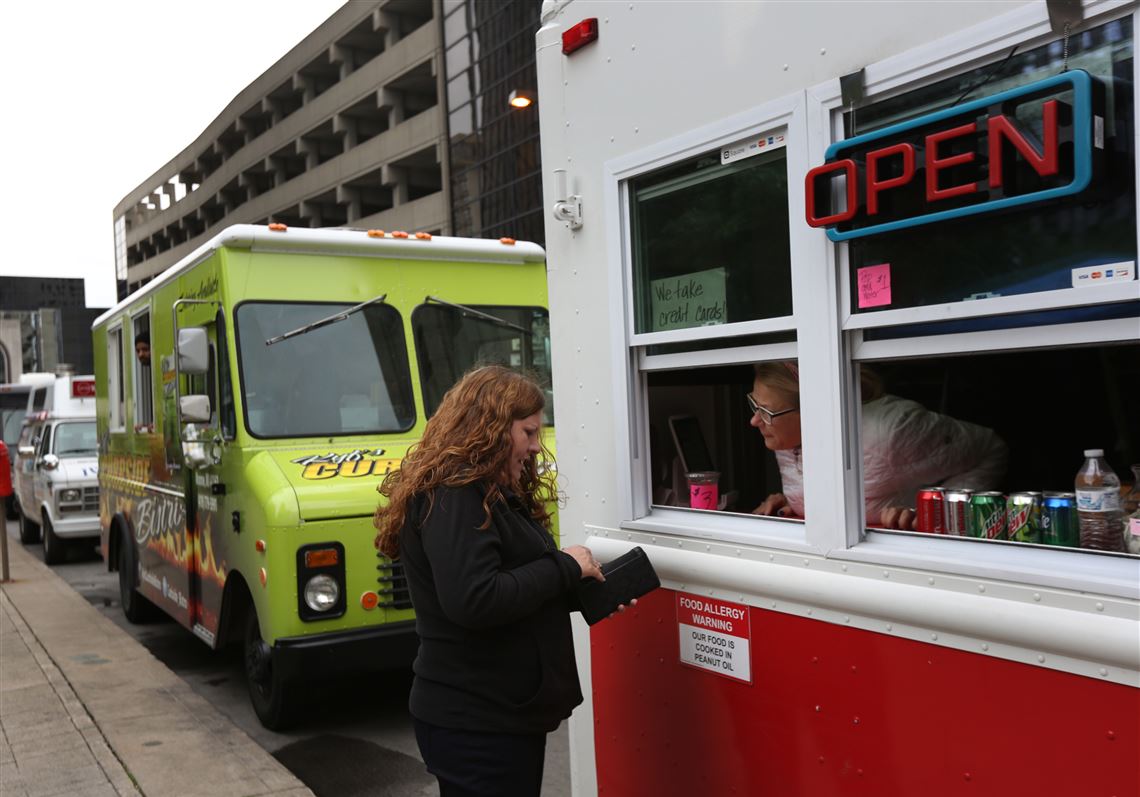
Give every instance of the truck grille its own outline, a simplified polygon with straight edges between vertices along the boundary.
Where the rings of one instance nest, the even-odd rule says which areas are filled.
[[[90,486],[83,489],[83,512],[97,512],[99,509],[99,486]]]
[[[408,609],[412,608],[411,598],[402,564],[390,560],[382,555],[378,555],[378,583],[379,607],[393,609]]]

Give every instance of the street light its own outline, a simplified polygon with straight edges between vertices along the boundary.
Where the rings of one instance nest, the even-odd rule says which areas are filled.
[[[535,97],[533,92],[525,90],[511,90],[508,101],[510,106],[517,109],[522,109],[531,106],[535,101]]]

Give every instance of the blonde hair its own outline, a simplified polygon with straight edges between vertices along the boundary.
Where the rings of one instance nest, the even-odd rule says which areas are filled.
[[[753,366],[755,379],[789,400],[795,407],[799,408],[799,373],[797,360],[760,362]],[[859,369],[861,398],[863,403],[879,398],[884,394],[884,386],[879,375],[866,366],[860,364]]]

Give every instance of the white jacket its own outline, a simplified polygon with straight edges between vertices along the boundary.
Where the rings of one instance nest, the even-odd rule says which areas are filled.
[[[913,401],[888,394],[862,405],[862,430],[864,490],[867,525],[879,525],[881,512],[889,506],[914,507],[918,490],[923,487],[937,485],[975,489],[995,489],[1006,471],[1008,448],[993,430],[933,412]],[[775,452],[781,475],[783,493],[793,516],[804,517],[802,452],[797,449]]]

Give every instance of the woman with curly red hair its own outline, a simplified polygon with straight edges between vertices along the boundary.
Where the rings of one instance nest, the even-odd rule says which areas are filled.
[[[419,746],[428,770],[439,779],[441,795],[539,795],[541,785],[546,737],[582,700],[572,644],[569,612],[576,607],[574,591],[582,578],[604,579],[590,550],[576,545],[559,551],[550,532],[549,502],[557,498],[553,462],[540,441],[544,392],[532,380],[498,365],[472,370],[447,392],[420,441],[378,488],[387,501],[376,510],[377,546],[387,556],[402,560],[414,607],[420,644],[409,703]],[[540,469],[535,456],[541,452],[547,467]]]

